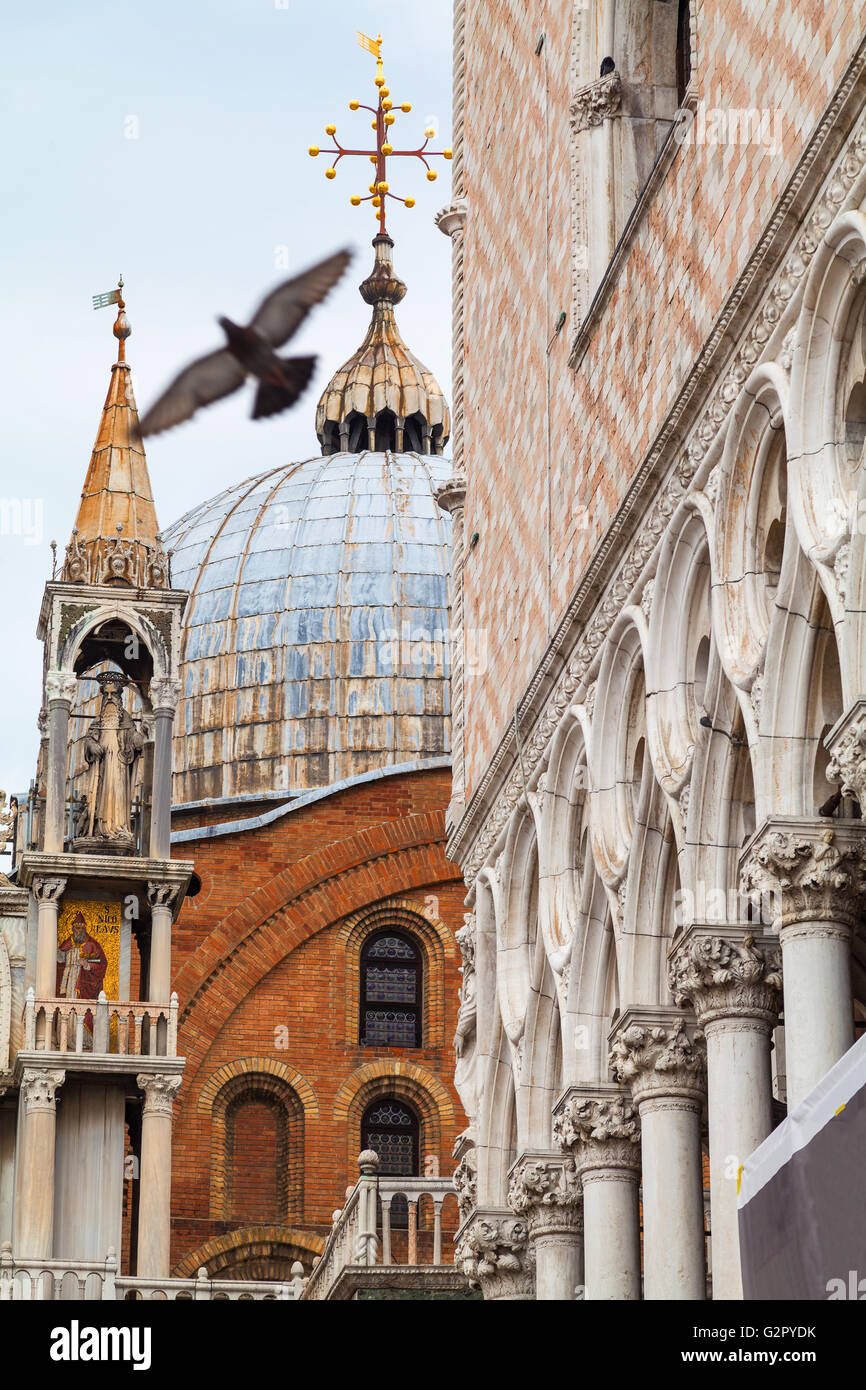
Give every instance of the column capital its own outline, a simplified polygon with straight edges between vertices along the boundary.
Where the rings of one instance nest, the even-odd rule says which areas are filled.
[[[462,198],[457,198],[450,204],[442,208],[435,216],[435,224],[442,233],[451,239],[463,233],[468,211],[468,206],[466,200]]]
[[[56,1092],[64,1083],[66,1076],[65,1069],[45,1069],[37,1067],[25,1067],[22,1073],[20,1087],[20,1094],[23,1099],[26,1112],[41,1111],[56,1112]]]
[[[66,888],[67,882],[66,878],[44,877],[37,877],[32,880],[32,891],[38,903],[49,902],[58,902]]]
[[[73,702],[78,684],[78,680],[74,673],[67,672],[60,670],[51,670],[45,676],[45,696],[49,705],[56,702],[64,702],[70,705]]]
[[[616,1081],[628,1085],[638,1107],[651,1100],[680,1100],[693,1104],[703,1102],[706,1086],[706,1049],[704,1036],[684,1010],[662,1007],[634,1007],[626,1010],[610,1033],[609,1065]]]
[[[831,754],[826,774],[828,780],[838,782],[843,795],[854,797],[862,808],[866,807],[866,696],[860,695],[836,723],[825,740],[825,745]]]
[[[766,936],[757,937],[750,925],[726,924],[722,936],[717,925],[692,924],[669,956],[668,971],[669,985],[676,1004],[694,1009],[700,1027],[724,1019],[751,1019],[769,1029],[775,1026],[781,1000],[781,951],[777,940]]]
[[[437,504],[442,510],[452,514],[464,508],[467,485],[467,479],[463,473],[454,474],[435,490],[435,497]]]
[[[637,1110],[628,1091],[612,1083],[570,1087],[554,1108],[554,1140],[561,1148],[570,1151],[574,1159],[577,1176],[585,1180],[588,1174],[616,1176],[636,1179],[641,1168],[640,1125]]]
[[[472,1287],[480,1287],[486,1300],[530,1300],[534,1298],[534,1249],[529,1243],[527,1221],[506,1209],[477,1209],[458,1233],[455,1254],[455,1264],[461,1267]]]
[[[180,895],[181,886],[176,882],[161,880],[149,880],[147,886],[147,897],[151,909],[160,908],[173,909]]]
[[[143,1111],[144,1115],[164,1115],[170,1119],[173,1114],[173,1104],[182,1079],[177,1075],[156,1074],[137,1074],[136,1084],[145,1094]]]
[[[457,1195],[459,1218],[461,1225],[467,1220],[477,1205],[477,1154],[474,1146],[466,1149],[461,1155],[459,1163],[453,1174],[453,1182]]]
[[[573,1157],[559,1152],[528,1152],[521,1155],[511,1169],[508,1196],[509,1205],[514,1213],[526,1221],[529,1241],[544,1235],[579,1233],[582,1229],[582,1188]]]
[[[160,678],[151,680],[150,687],[150,696],[154,713],[170,713],[174,715],[181,692],[181,682],[175,679],[167,678]]]
[[[866,896],[866,832],[861,820],[836,820],[780,816],[768,818],[747,843],[740,860],[741,885],[745,893],[775,894],[774,918],[782,929],[801,923],[834,923],[838,929],[852,930],[858,925]]]

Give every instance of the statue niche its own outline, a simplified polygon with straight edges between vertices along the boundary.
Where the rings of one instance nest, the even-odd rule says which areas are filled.
[[[101,853],[128,854],[133,852],[132,805],[137,763],[146,742],[145,737],[123,705],[122,692],[128,681],[122,674],[111,670],[96,677],[101,690],[101,702],[98,716],[89,726],[84,742],[84,759],[88,769],[85,782],[84,805],[79,816],[74,848],[79,851]]]

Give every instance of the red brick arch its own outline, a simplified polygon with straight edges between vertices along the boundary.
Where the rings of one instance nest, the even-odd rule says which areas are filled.
[[[177,974],[174,986],[184,1004],[181,1016],[181,1042],[187,1061],[183,1089],[188,1095],[208,1050],[241,999],[296,947],[322,929],[385,898],[453,880],[457,873],[444,854],[444,825],[442,812],[423,812],[364,829],[288,867],[238,905],[207,937]]]
[[[182,1258],[173,1269],[173,1278],[190,1278],[195,1276],[199,1268],[205,1268],[211,1279],[226,1277],[226,1273],[239,1265],[248,1267],[241,1272],[254,1278],[281,1281],[289,1279],[292,1262],[301,1261],[307,1273],[324,1249],[325,1239],[293,1227],[269,1224],[244,1227],[210,1240]],[[255,1262],[257,1272],[250,1273],[250,1262]]]

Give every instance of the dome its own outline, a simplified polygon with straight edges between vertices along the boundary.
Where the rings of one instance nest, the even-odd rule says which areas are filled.
[[[275,798],[326,787],[373,770],[447,755],[449,747],[448,666],[448,592],[450,518],[437,507],[434,492],[449,477],[450,463],[439,455],[389,452],[333,453],[262,473],[197,506],[164,534],[173,586],[191,592],[184,620],[181,699],[176,724],[174,805],[233,797]]]

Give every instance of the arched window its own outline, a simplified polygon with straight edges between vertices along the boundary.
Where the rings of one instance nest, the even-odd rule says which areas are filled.
[[[381,1176],[411,1177],[419,1174],[419,1120],[416,1112],[406,1102],[389,1097],[383,1097],[370,1104],[364,1113],[362,1124],[362,1148],[376,1151],[380,1160],[379,1172]],[[392,1229],[402,1229],[408,1225],[408,1205],[405,1197],[398,1193],[391,1201],[390,1217]]]
[[[418,1172],[419,1136],[419,1120],[416,1112],[407,1102],[390,1097],[383,1097],[369,1104],[364,1113],[362,1124],[362,1145],[364,1149],[373,1149],[379,1156],[380,1162],[379,1173],[384,1176],[416,1176]]]
[[[362,1046],[420,1047],[422,1039],[423,986],[421,951],[410,935],[386,931],[373,933],[365,942],[361,956],[359,1039]]]

